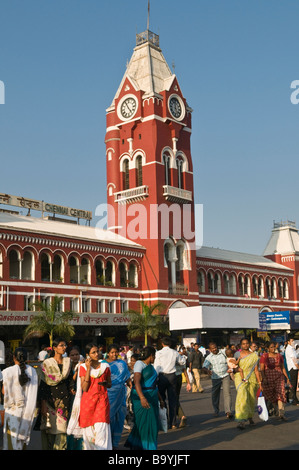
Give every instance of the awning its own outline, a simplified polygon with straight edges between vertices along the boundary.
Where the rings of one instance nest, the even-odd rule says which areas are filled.
[[[224,329],[242,329],[246,328],[251,329],[259,328],[259,310],[255,308],[236,308],[222,307],[194,306],[196,307],[173,308],[169,310],[169,326],[171,331],[176,330],[201,329],[217,328]]]

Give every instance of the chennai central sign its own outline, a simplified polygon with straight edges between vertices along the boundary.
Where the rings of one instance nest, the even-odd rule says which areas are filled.
[[[0,204],[5,204],[7,205],[19,207],[30,210],[30,209],[39,211],[43,213],[45,212],[83,219],[92,220],[92,212],[84,210],[72,208],[64,206],[52,204],[42,201],[30,199],[22,197],[16,196],[0,193]]]

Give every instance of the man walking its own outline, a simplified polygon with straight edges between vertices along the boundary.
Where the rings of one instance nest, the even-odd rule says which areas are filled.
[[[219,415],[219,406],[221,387],[221,385],[223,389],[224,401],[224,405],[226,416],[230,420],[233,416],[231,408],[232,408],[231,389],[230,391],[231,380],[228,372],[227,359],[225,353],[219,350],[217,345],[211,342],[209,345],[210,354],[206,358],[203,365],[203,369],[211,376],[212,384],[212,403],[216,417]]]
[[[199,344],[195,342],[194,346],[194,350],[190,353],[189,358],[189,368],[190,372],[192,372],[194,377],[194,381],[192,385],[192,392],[196,392],[197,391],[201,393],[204,391],[203,387],[201,386],[200,377],[202,367],[204,360],[203,356],[200,350],[199,349]]]
[[[293,338],[289,336],[287,346],[285,350],[285,356],[288,372],[290,379],[291,384],[290,397],[292,400],[292,404],[298,406],[299,404],[296,393],[297,388],[298,376],[298,371],[299,367],[298,360],[295,348],[296,345]]]
[[[167,394],[168,402],[168,408],[169,428],[176,428],[175,421],[176,423],[176,413],[177,401],[176,384],[177,380],[176,371],[176,364],[183,365],[187,364],[185,356],[180,355],[176,350],[171,348],[172,340],[168,337],[162,338],[162,349],[156,352],[154,366],[158,374],[158,390],[164,402]]]

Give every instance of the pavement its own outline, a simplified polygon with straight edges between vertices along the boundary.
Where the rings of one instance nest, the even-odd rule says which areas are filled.
[[[225,450],[233,451],[238,450],[299,450],[299,408],[290,404],[286,404],[286,413],[287,421],[283,422],[272,416],[267,422],[260,421],[257,412],[254,418],[255,426],[246,425],[245,430],[238,430],[235,420],[227,420],[224,411],[220,411],[219,417],[215,417],[211,401],[211,379],[203,378],[202,382],[204,389],[203,393],[187,392],[183,384],[180,400],[182,407],[187,418],[187,423],[186,427],[159,433],[158,440],[158,451],[168,453],[172,451]],[[41,450],[40,432],[33,431],[28,450]],[[122,455],[132,453],[127,449],[123,447],[129,432],[124,428],[119,448]],[[234,403],[236,394],[233,383],[231,387],[232,395],[232,402]],[[222,392],[219,410],[223,410]]]

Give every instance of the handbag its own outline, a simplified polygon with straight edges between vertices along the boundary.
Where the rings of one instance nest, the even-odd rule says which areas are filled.
[[[263,421],[268,421],[269,417],[268,411],[265,398],[262,394],[262,392],[261,391],[258,397],[257,408],[257,410],[259,418]]]
[[[167,415],[167,411],[166,407],[161,408],[159,403],[159,416],[160,430],[164,431],[166,434],[168,430],[168,422]]]

